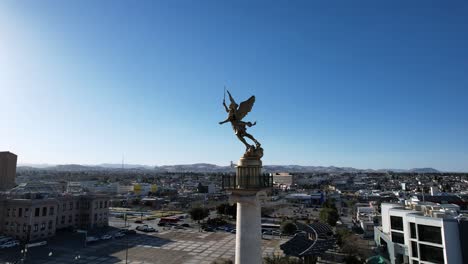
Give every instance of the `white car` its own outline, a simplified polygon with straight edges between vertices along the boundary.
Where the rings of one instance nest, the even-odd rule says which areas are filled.
[[[86,242],[94,242],[99,240],[99,238],[91,236],[89,236],[86,238]]]
[[[101,240],[107,240],[112,239],[112,236],[107,234],[102,236],[101,235]]]
[[[116,233],[114,235],[115,238],[120,238],[126,235],[124,234],[126,233],[120,232]]]
[[[158,232],[157,230],[152,227],[147,225],[142,225],[144,226],[138,226],[136,229],[136,230],[146,232]]]
[[[14,247],[19,245],[19,242],[15,240],[11,241],[9,241],[1,245],[0,244],[0,248],[9,248]]]

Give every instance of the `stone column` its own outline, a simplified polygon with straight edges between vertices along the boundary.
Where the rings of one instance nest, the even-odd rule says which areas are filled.
[[[251,195],[237,195],[232,198],[237,200],[237,211],[236,234],[236,241],[235,264],[257,264],[262,263],[261,238],[261,211],[259,202],[256,194]]]
[[[235,264],[257,264],[262,263],[261,238],[261,207],[257,195],[261,188],[261,175],[262,163],[259,157],[242,157],[238,165],[236,175],[237,188],[233,190],[230,198],[232,203],[237,203],[236,241],[236,247]]]

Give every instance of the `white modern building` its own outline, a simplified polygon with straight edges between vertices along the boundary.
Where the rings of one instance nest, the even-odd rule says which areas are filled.
[[[404,204],[395,204],[383,203],[381,206],[382,225],[374,227],[374,240],[381,250],[381,255],[391,263],[434,264],[457,264],[468,263],[468,220],[461,214],[457,205],[447,204],[439,204],[427,202],[413,201],[406,200]]]

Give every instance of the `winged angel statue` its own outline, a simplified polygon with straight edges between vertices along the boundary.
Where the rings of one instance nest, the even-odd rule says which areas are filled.
[[[223,124],[230,121],[234,131],[239,140],[246,146],[246,153],[252,152],[260,148],[260,144],[253,136],[246,132],[246,127],[251,127],[257,124],[255,123],[241,121],[250,111],[251,111],[255,101],[255,96],[252,96],[247,100],[238,105],[235,101],[231,95],[229,91],[227,91],[231,103],[228,108],[224,98],[223,105],[228,115],[227,119],[218,124]],[[255,146],[247,144],[245,137],[251,139],[255,144]]]

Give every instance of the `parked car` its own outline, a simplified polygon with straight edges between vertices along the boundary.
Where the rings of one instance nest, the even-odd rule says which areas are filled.
[[[16,240],[11,240],[5,243],[0,245],[0,248],[9,248],[14,247],[19,245],[19,242]]]
[[[204,226],[203,231],[208,232],[214,232],[215,230],[211,227],[205,227]]]
[[[114,234],[114,238],[120,238],[124,236],[125,236],[125,232],[118,232]]]
[[[95,242],[99,240],[99,238],[92,236],[88,236],[86,239],[87,244],[88,243],[93,242]]]
[[[230,232],[230,233],[235,234],[236,234],[236,229],[232,229]]]
[[[174,229],[186,229],[184,227],[180,226],[173,226]]]
[[[272,234],[273,235],[280,236],[283,234],[279,231],[272,231],[271,235]]]
[[[138,233],[134,230],[131,230],[129,229],[124,231],[123,230],[124,234],[129,235]]]
[[[161,224],[161,222],[156,225],[161,226],[166,226],[166,223],[162,222]]]
[[[112,239],[112,236],[108,234],[106,234],[100,237],[102,238],[99,239],[103,240],[107,240]]]
[[[191,226],[189,224],[185,223],[180,225],[183,227],[185,227],[190,228]]]
[[[144,223],[143,222],[142,220],[136,220],[133,222],[140,224]]]
[[[156,228],[155,230],[153,227],[146,225],[141,225],[143,226],[138,226],[136,229],[136,230],[146,232],[156,232]]]

